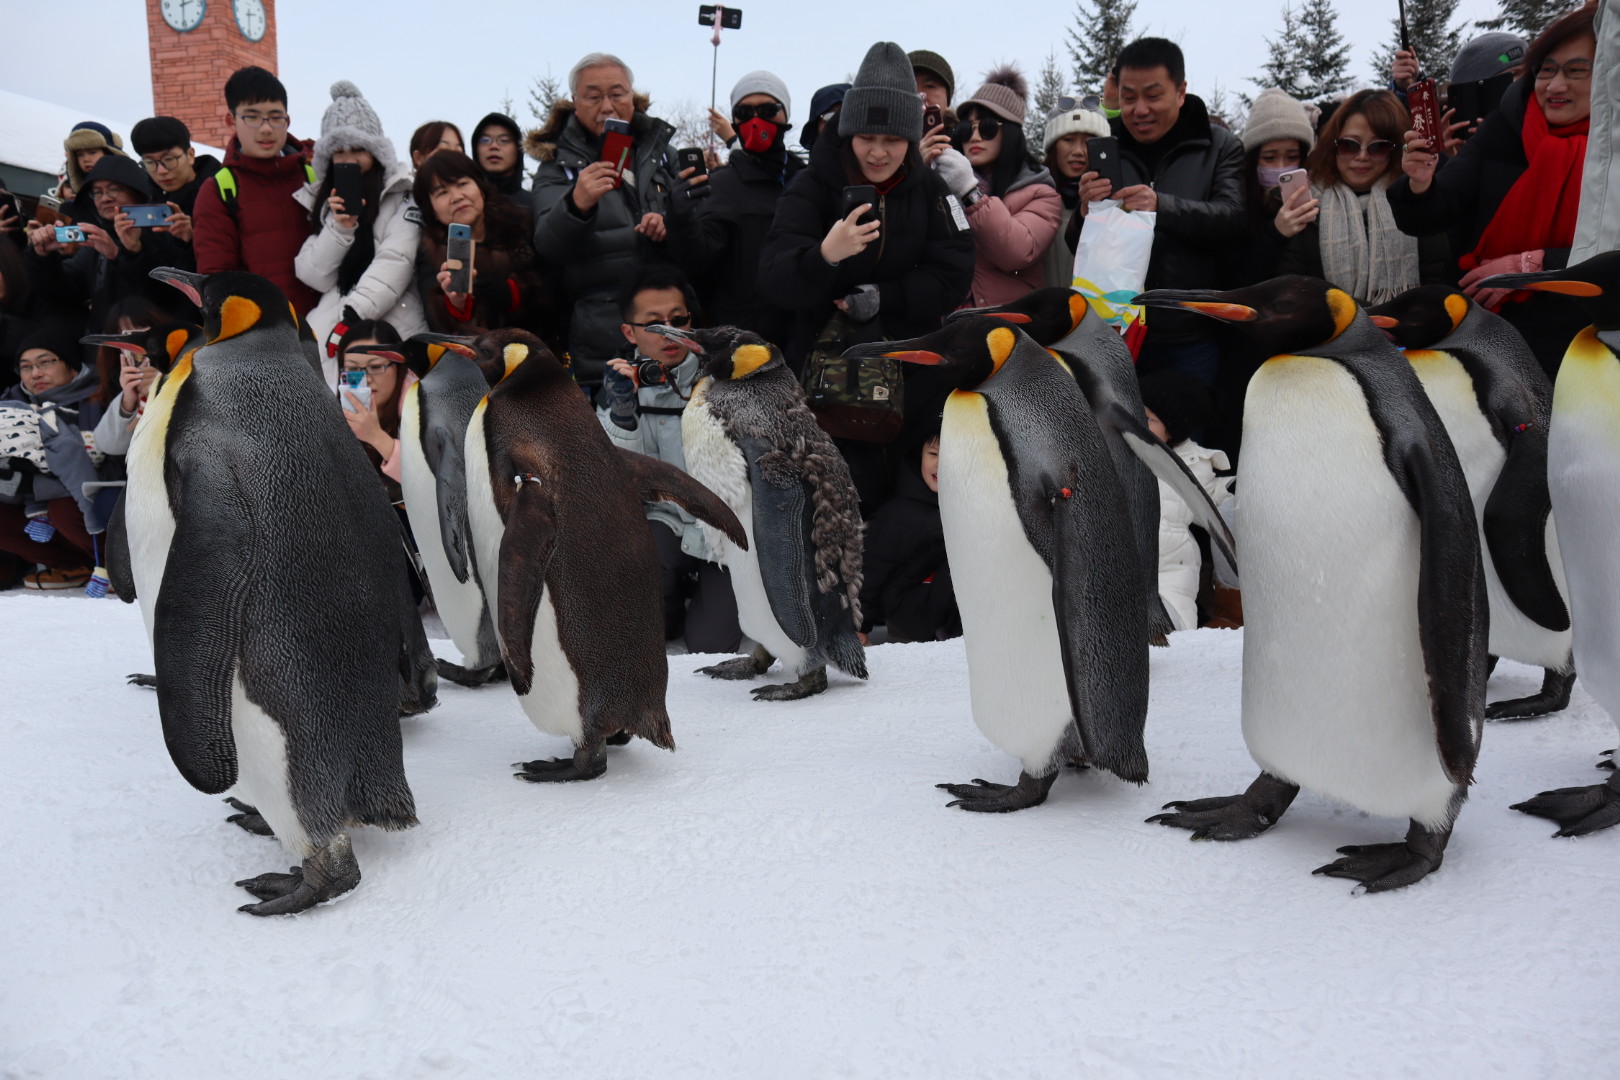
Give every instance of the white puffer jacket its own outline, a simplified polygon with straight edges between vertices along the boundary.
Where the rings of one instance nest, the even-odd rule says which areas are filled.
[[[307,319],[321,349],[328,384],[336,383],[336,360],[326,354],[327,338],[340,319],[345,305],[352,307],[362,319],[386,319],[404,339],[428,329],[415,285],[415,263],[418,250],[421,218],[411,196],[412,176],[409,164],[397,164],[386,178],[373,231],[375,254],[369,267],[346,296],[337,289],[339,269],[354,240],[354,230],[341,229],[331,218],[329,208],[321,208],[322,229],[305,241],[294,263],[298,279],[323,294]],[[294,195],[303,206],[313,208],[319,185],[308,184]]]
[[[1193,521],[1192,509],[1171,489],[1160,481],[1159,592],[1172,618],[1175,631],[1197,627],[1197,599],[1201,567],[1201,552],[1189,529]],[[1231,476],[1218,476],[1216,472],[1230,472],[1229,460],[1223,451],[1205,448],[1189,439],[1172,447],[1208,493],[1217,508],[1232,497]]]

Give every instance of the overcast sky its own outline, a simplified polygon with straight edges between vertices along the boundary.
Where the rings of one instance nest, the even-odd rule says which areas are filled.
[[[680,101],[707,106],[714,50],[690,0],[643,0],[519,3],[483,0],[425,3],[418,0],[282,0],[277,4],[280,74],[289,89],[293,129],[302,138],[316,138],[332,81],[349,78],[366,94],[401,153],[418,123],[440,117],[465,128],[510,96],[520,125],[533,124],[526,100],[532,77],[549,71],[561,80],[578,57],[594,49],[618,53],[633,67],[638,88],[652,93],[655,113],[669,114]],[[996,61],[1019,61],[1032,81],[1049,49],[1067,70],[1065,33],[1073,23],[1073,3],[1063,0],[1008,4],[880,3],[866,0],[745,0],[743,29],[726,33],[719,51],[720,99],[743,73],[767,67],[785,80],[793,97],[793,122],[801,122],[815,88],[851,75],[870,43],[885,39],[941,53],[955,67],[959,97],[969,95]],[[91,51],[72,55],[53,45],[8,50],[0,87],[130,123],[151,113],[151,92],[144,6],[134,0],[73,0],[71,23],[90,32]],[[1204,95],[1217,79],[1232,93],[1255,90],[1246,77],[1256,73],[1266,56],[1264,38],[1276,33],[1284,0],[1139,0],[1135,29],[1179,40],[1187,54],[1190,91]],[[1351,74],[1361,83],[1371,79],[1371,56],[1389,37],[1396,0],[1340,4],[1340,30],[1355,46]],[[1495,0],[1461,0],[1458,13],[1463,20],[1490,17]]]

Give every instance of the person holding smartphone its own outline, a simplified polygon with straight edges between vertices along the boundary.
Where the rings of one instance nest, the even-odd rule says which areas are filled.
[[[403,496],[400,488],[401,460],[398,436],[403,394],[417,379],[401,362],[366,353],[350,353],[353,347],[361,345],[393,345],[402,341],[399,332],[386,320],[357,319],[349,323],[336,348],[338,370],[352,376],[364,375],[363,382],[369,390],[369,401],[340,384],[337,389],[344,418],[382,480],[391,502],[401,506]]]
[[[143,355],[102,345],[97,351],[98,386],[91,399],[105,410],[94,430],[94,444],[102,454],[117,456],[127,454],[132,435],[159,372]],[[173,317],[144,297],[130,297],[113,306],[99,333],[114,334],[149,329]]]
[[[1311,194],[1306,159],[1316,143],[1316,136],[1304,105],[1276,88],[1263,90],[1256,98],[1242,136],[1245,158],[1244,183],[1248,228],[1247,241],[1234,249],[1226,279],[1233,288],[1274,278],[1288,242],[1317,219],[1321,202]]]
[[[1100,110],[1100,98],[1060,97],[1047,119],[1043,131],[1044,164],[1052,177],[1064,207],[1058,230],[1042,261],[1046,285],[1068,285],[1072,281],[1079,227],[1086,208],[1080,198],[1080,180],[1090,169],[1088,139],[1109,136],[1108,122]]]
[[[409,167],[397,158],[392,141],[383,133],[379,118],[354,84],[342,80],[331,87],[332,103],[325,112],[313,157],[319,181],[305,185],[295,196],[308,210],[315,233],[305,240],[293,264],[299,279],[322,296],[306,318],[322,350],[329,380],[336,376],[337,343],[343,334],[346,311],[366,320],[385,319],[406,337],[428,329],[415,283],[415,265],[420,242],[421,212],[412,199],[412,178]]]

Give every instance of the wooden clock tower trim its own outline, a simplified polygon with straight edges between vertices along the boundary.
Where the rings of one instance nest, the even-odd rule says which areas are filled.
[[[154,114],[178,117],[190,129],[193,141],[224,147],[230,135],[224,121],[226,107],[222,88],[232,72],[252,64],[277,73],[277,27],[274,0],[263,0],[267,28],[259,42],[248,42],[237,25],[232,0],[209,0],[202,22],[190,32],[178,33],[163,19],[160,0],[146,0]]]

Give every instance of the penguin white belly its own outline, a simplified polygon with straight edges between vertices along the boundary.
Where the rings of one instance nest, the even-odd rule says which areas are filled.
[[[1431,350],[1410,350],[1406,354],[1454,444],[1466,477],[1479,529],[1490,615],[1489,648],[1492,654],[1544,667],[1562,669],[1569,659],[1572,633],[1550,631],[1531,620],[1512,602],[1501,582],[1482,532],[1485,508],[1507,456],[1480,410],[1472,379],[1453,355]],[[1567,603],[1568,594],[1552,519],[1547,524],[1547,549],[1551,572]]]
[[[1026,773],[1045,775],[1073,720],[1053,599],[1053,577],[1043,558],[1030,544],[1014,503],[1002,447],[989,422],[986,403],[980,394],[953,392],[946,406],[940,439],[939,501],[943,530],[964,632],[972,712],[976,726],[996,747],[1019,758]]]
[[[288,851],[302,859],[314,854],[315,846],[301,822],[293,801],[285,734],[277,722],[248,699],[240,675],[233,673],[231,725],[238,766],[238,778],[233,790],[236,797],[256,808]]]
[[[537,609],[532,634],[531,658],[535,668],[530,693],[518,696],[526,714],[538,729],[548,734],[568,737],[578,745],[583,741],[583,720],[580,709],[580,684],[560,644],[557,617],[548,586]]]
[[[1419,630],[1418,586],[1420,521],[1384,464],[1381,440],[1359,385],[1341,365],[1319,358],[1291,357],[1265,363],[1251,381],[1246,402],[1243,497],[1238,540],[1243,556],[1245,623],[1242,705],[1244,738],[1255,761],[1271,774],[1374,813],[1414,819],[1430,827],[1448,823],[1454,788],[1440,762]]]
[[[419,387],[415,384],[408,388],[401,417],[401,487],[407,515],[432,591],[435,608],[467,666],[477,668],[494,662],[494,658],[482,658],[478,646],[478,632],[484,612],[484,594],[470,564],[467,582],[457,581],[444,550],[439,515],[437,480],[427,461],[420,440],[420,418]],[[469,564],[475,560],[474,552],[468,551]]]
[[[486,404],[480,404],[474,413],[464,437],[464,452],[469,522],[472,538],[473,554],[480,566],[488,568],[484,575],[483,590],[490,613],[498,612],[499,570],[499,551],[506,528],[494,501],[492,485],[495,481],[491,474],[483,419]],[[500,629],[498,619],[495,626],[498,639]]]
[[[1620,726],[1620,582],[1620,445],[1620,365],[1589,329],[1577,337],[1567,353],[1557,378],[1549,443],[1549,485],[1558,526],[1558,538],[1569,583],[1576,669],[1582,684]]]
[[[151,398],[133,433],[126,458],[127,480],[124,501],[125,526],[131,572],[149,641],[155,645],[154,634],[156,604],[176,526],[165,482],[168,428],[178,386],[190,372],[189,362],[176,371]]]
[[[752,525],[752,492],[744,455],[713,416],[705,399],[706,381],[697,385],[682,417],[683,452],[688,474],[714,492],[739,517],[750,545],[746,551],[739,548],[717,530],[706,524],[700,525],[709,551],[730,573],[741,629],[779,660],[795,675],[803,674],[807,659],[806,652],[789,638],[774,616],[760,571]]]

